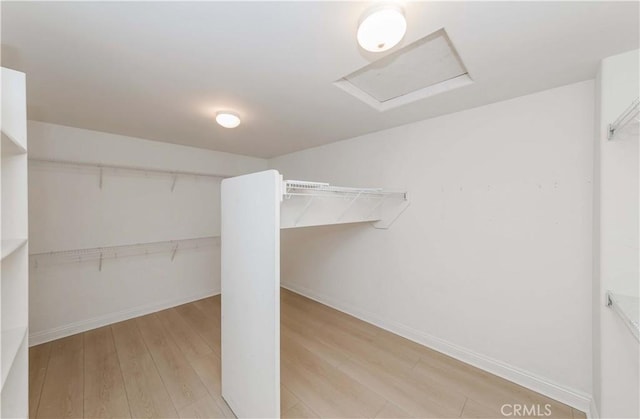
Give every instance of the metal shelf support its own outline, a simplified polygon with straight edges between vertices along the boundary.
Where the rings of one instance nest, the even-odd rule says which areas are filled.
[[[629,330],[638,342],[640,342],[640,298],[616,294],[611,291],[607,291],[606,296],[606,305],[614,311],[621,318],[625,325]]]
[[[612,140],[618,132],[622,130],[628,125],[633,122],[638,123],[640,116],[640,98],[636,98],[626,110],[612,123],[608,125],[607,139]]]

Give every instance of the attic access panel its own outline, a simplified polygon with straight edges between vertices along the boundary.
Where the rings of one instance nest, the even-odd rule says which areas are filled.
[[[465,66],[443,28],[338,80],[335,84],[347,92],[378,110],[383,111],[453,89],[467,85],[473,82]]]

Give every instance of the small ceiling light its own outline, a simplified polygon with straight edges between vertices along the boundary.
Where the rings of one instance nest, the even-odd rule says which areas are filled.
[[[239,116],[235,113],[227,111],[223,111],[221,112],[217,112],[216,117],[216,122],[223,127],[228,128],[234,128],[240,125],[240,120]]]
[[[371,9],[362,19],[357,32],[357,38],[358,42],[363,49],[373,52],[380,52],[385,51],[395,46],[401,41],[405,34],[407,25],[403,11],[399,6],[392,4],[387,4]]]

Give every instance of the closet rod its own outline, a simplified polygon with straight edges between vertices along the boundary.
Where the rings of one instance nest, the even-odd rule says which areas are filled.
[[[197,176],[219,178],[227,178],[228,176],[192,171],[167,170],[147,168],[138,166],[105,164],[78,162],[62,160],[49,159],[29,158],[28,160],[32,162],[63,165],[83,167],[88,167],[102,169],[126,170],[133,171],[153,173],[159,173],[173,175],[182,175]]]
[[[609,124],[608,129],[608,134],[607,136],[608,140],[612,140],[616,133],[621,130],[625,128],[629,123],[634,122],[639,122],[640,112],[640,97],[634,100],[631,104],[613,123]]]
[[[111,246],[36,253],[30,254],[30,259],[33,260],[35,267],[44,260],[51,260],[63,262],[82,262],[90,260],[100,260],[99,270],[102,266],[102,260],[123,257],[154,254],[161,253],[171,253],[171,261],[175,258],[177,252],[185,250],[197,249],[212,246],[219,243],[219,236],[210,236],[205,237],[164,241],[130,244]]]

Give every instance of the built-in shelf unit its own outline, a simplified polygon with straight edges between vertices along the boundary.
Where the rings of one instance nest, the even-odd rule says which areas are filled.
[[[2,103],[0,124],[2,137],[0,149],[1,156],[0,175],[1,222],[0,233],[1,239],[0,286],[1,310],[1,334],[0,338],[1,362],[0,366],[1,386],[0,417],[28,417],[28,281],[27,154],[25,73],[3,68],[1,72],[1,87]]]

